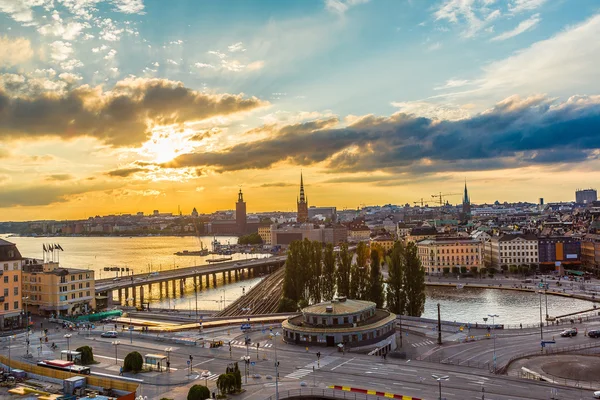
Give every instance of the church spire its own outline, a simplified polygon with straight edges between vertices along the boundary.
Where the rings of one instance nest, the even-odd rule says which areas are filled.
[[[463,204],[467,204],[470,203],[470,199],[469,199],[467,186],[466,179],[465,180],[464,195],[463,200]]]
[[[303,182],[303,176],[301,171],[301,176],[300,193],[300,197],[299,201],[300,203],[304,203],[306,202],[305,197]]]

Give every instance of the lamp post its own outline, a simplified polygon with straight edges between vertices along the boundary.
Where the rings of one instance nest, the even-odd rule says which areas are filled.
[[[210,371],[204,371],[203,373],[202,371],[201,377],[205,379],[205,385],[207,388],[207,378],[211,375]]]
[[[195,306],[196,322],[198,322],[198,283],[196,283],[194,284],[195,292]],[[194,273],[197,274],[198,271],[194,269]],[[196,281],[197,280],[193,281],[196,282]]]
[[[280,336],[279,332],[275,332],[270,334],[270,337],[273,342],[275,353],[275,362],[274,364],[276,377],[275,375],[276,396],[276,400],[279,400],[278,383],[278,371],[279,363],[277,359],[277,336]]]
[[[495,334],[495,317],[499,317],[499,315],[495,314],[487,314],[489,315],[487,316],[492,318],[492,326],[493,324],[492,330],[494,331],[493,338],[493,362],[494,374],[496,371],[496,357]]]
[[[70,354],[70,339],[72,335],[70,334],[65,334],[64,337],[65,338],[67,339],[67,349]]]
[[[132,335],[133,331],[132,326],[132,321],[131,310],[129,313],[130,325],[129,323],[130,339],[130,343],[132,343]],[[127,300],[127,302],[128,302],[136,300],[132,297],[129,297]]]
[[[226,306],[225,293],[225,289],[221,289],[221,290],[223,293],[223,310],[225,310]]]
[[[116,340],[111,342],[115,347],[115,364],[118,364],[118,350],[117,352],[118,347],[121,343],[120,341]]]
[[[165,348],[165,350],[167,354],[167,372],[171,371],[170,370],[170,353],[172,350],[172,348],[170,347]]]
[[[27,311],[27,304],[26,300],[30,298],[27,296],[24,297],[22,297],[23,302],[25,305],[25,313],[26,333],[26,353],[25,357],[30,359],[29,344],[30,346],[29,333],[29,319]]]
[[[248,356],[242,356],[241,359],[244,360],[245,370],[245,382],[247,385],[248,373],[248,366],[250,362],[250,357]]]
[[[441,376],[441,377],[432,374],[431,376],[436,380],[437,380],[439,387],[439,400],[443,400],[442,399],[441,382],[449,380],[449,376]]]
[[[11,371],[11,342],[14,337],[15,336],[12,335],[8,336],[8,349],[9,363],[8,368],[10,374]]]

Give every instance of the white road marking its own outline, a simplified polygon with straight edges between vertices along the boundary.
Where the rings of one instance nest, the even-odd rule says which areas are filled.
[[[354,358],[353,358],[349,360],[348,360],[343,363],[336,366],[331,369],[332,371],[350,362],[354,360]]]

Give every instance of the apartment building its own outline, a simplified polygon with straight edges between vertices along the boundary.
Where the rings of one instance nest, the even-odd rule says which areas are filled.
[[[19,327],[25,322],[22,310],[22,300],[23,294],[21,293],[22,267],[23,259],[16,245],[10,242],[0,239],[0,329],[4,330]]]
[[[493,268],[498,269],[503,266],[531,264],[539,264],[538,245],[538,236],[531,234],[507,234],[499,237],[493,237],[486,245],[486,263]]]
[[[594,234],[587,234],[581,243],[581,261],[584,267],[594,272],[596,276],[600,276],[600,235]]]
[[[462,267],[466,267],[469,272],[479,271],[483,266],[483,244],[481,241],[469,238],[459,237],[438,237],[422,240],[417,243],[417,252],[426,273],[433,275],[444,273],[444,268]]]
[[[264,245],[272,245],[271,230],[271,225],[266,225],[268,226],[259,226],[258,229],[258,233],[262,240]]]
[[[31,313],[44,316],[71,315],[85,314],[95,309],[95,290],[94,271],[70,268],[61,268],[57,262],[45,262],[33,259],[25,259],[23,266],[23,292],[28,309]]]

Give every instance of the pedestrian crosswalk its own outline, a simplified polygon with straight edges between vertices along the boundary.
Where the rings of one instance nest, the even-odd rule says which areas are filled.
[[[226,346],[229,343],[230,343],[232,347],[245,348],[246,348],[245,342],[236,340],[231,340],[230,342],[224,342]],[[259,342],[259,348],[269,348],[273,346],[273,344],[269,342]],[[252,343],[248,346],[256,348],[256,343]]]
[[[326,356],[321,359],[317,361],[312,362],[299,369],[285,376],[287,378],[296,379],[300,379],[309,374],[315,370],[327,365],[339,359],[339,357],[330,356]]]
[[[208,375],[209,376],[205,378],[205,377],[201,375],[200,378],[201,379],[205,379],[211,381],[216,381],[218,379],[219,375],[220,374],[212,374]]]
[[[413,343],[412,345],[413,347],[417,347],[426,346],[434,344],[434,342],[430,340],[426,340],[418,343]]]
[[[301,368],[285,376],[286,378],[299,379],[300,379],[314,371],[311,369],[307,369]]]

